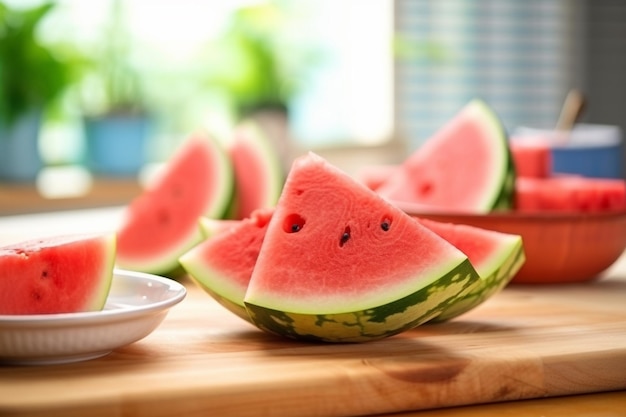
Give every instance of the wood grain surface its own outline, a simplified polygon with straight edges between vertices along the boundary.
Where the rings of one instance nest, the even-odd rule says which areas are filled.
[[[511,286],[475,310],[448,323],[424,326],[385,340],[362,344],[307,344],[285,340],[263,333],[225,310],[189,281],[183,281],[189,290],[187,298],[172,310],[159,328],[145,339],[117,350],[105,357],[83,363],[33,367],[0,366],[0,415],[83,416],[341,416],[370,415],[619,390],[626,390],[626,263],[622,259],[600,280],[585,284],[553,286]],[[496,408],[493,415],[534,415],[518,401],[514,403],[521,414],[506,414]],[[624,396],[618,392],[609,397],[618,407]]]

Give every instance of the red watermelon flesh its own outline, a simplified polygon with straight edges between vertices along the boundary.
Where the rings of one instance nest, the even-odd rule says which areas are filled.
[[[243,303],[245,293],[265,235],[266,229],[273,212],[273,208],[255,210],[250,217],[239,221],[227,220],[215,220],[211,225],[213,226],[211,236],[190,250],[180,258],[180,263],[194,281],[221,304],[229,310],[244,319],[250,321]]]
[[[479,100],[474,100],[467,105],[451,120],[408,157],[392,175],[376,189],[379,194],[393,202],[415,203],[441,210],[460,212],[485,213],[497,208],[510,208],[513,194],[514,171],[507,138],[502,125],[497,117],[486,104]]]
[[[557,211],[564,212],[590,212],[619,211],[626,210],[626,182],[618,179],[602,179],[563,175],[546,178],[527,178],[521,177],[516,179],[515,200],[516,211],[525,212]]]
[[[518,241],[521,239],[519,236],[506,234],[465,225],[439,222],[427,219],[419,218],[418,221],[425,226],[447,240],[466,254],[481,276],[488,275],[491,269],[498,266],[500,262],[498,260],[502,257],[497,252],[501,247],[501,241],[508,236],[513,240]]]
[[[540,141],[533,141],[511,140],[510,147],[516,171],[516,175],[519,177],[546,178],[552,176],[552,157],[551,150],[548,144]]]
[[[480,276],[480,280],[474,283],[458,296],[458,300],[432,321],[439,322],[456,317],[474,308],[504,288],[512,279],[524,263],[525,257],[521,236],[493,231],[467,225],[438,222],[428,219],[418,218],[419,222],[430,229],[465,253]]]
[[[250,121],[240,125],[235,131],[234,138],[229,150],[235,172],[235,195],[234,204],[235,212],[233,218],[238,219],[248,218],[255,209],[273,207],[279,198],[284,178],[281,162],[277,151],[272,147],[272,143],[264,135],[258,126]]]
[[[377,307],[434,282],[468,259],[458,249],[416,222],[409,216],[316,155],[310,154],[296,160],[290,172],[283,192],[272,217],[244,300],[246,305],[305,314],[323,314],[347,312]]]
[[[0,314],[12,315],[69,313],[101,310],[104,306],[111,284],[115,252],[115,234],[106,235],[74,235],[47,237],[0,247]]]
[[[201,216],[220,217],[224,214],[231,201],[233,185],[233,177],[232,166],[228,157],[221,145],[208,135],[196,134],[187,139],[168,162],[154,183],[127,207],[125,219],[118,232],[118,247],[117,262],[119,266],[127,269],[166,275],[178,267],[178,258],[202,239],[198,223]]]

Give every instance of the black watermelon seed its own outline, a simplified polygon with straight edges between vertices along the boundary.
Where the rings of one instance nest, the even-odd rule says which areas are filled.
[[[340,239],[340,247],[343,247],[346,242],[350,239],[351,235],[350,227],[346,227]]]
[[[283,230],[288,233],[296,233],[300,231],[304,227],[305,223],[304,218],[297,214],[289,214],[285,219],[283,223]]]

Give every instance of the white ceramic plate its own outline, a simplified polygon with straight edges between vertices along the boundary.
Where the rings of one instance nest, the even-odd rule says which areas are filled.
[[[106,355],[115,349],[135,342],[150,334],[163,320],[171,307],[182,301],[186,294],[185,288],[177,282],[169,279],[142,273],[120,270],[115,270],[109,295],[105,307],[102,311],[79,313],[32,315],[0,315],[0,363],[11,364],[51,364],[83,361]]]

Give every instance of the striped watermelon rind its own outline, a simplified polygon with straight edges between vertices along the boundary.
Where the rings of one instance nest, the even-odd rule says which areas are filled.
[[[467,258],[440,278],[410,294],[399,299],[376,307],[344,313],[322,314],[309,314],[281,311],[257,305],[244,300],[245,306],[252,322],[259,328],[270,333],[297,340],[342,343],[366,342],[380,339],[404,332],[420,325],[439,315],[457,296],[479,279],[477,274]]]
[[[352,289],[342,294],[321,291],[318,296],[310,296],[317,291],[315,284],[305,293],[289,285],[271,287],[279,269],[284,276],[299,280],[312,278],[306,273],[318,263],[310,255],[298,266],[303,269],[296,273],[286,266],[298,256],[290,242],[286,250],[276,248],[273,241],[284,247],[284,224],[293,212],[300,213],[312,222],[319,210],[314,197],[307,197],[302,184],[308,184],[307,179],[314,178],[313,190],[324,195],[334,194],[337,201],[328,212],[331,216],[336,207],[339,214],[344,215],[340,196],[346,188],[374,206],[382,201],[368,199],[372,194],[353,189],[354,183],[318,157],[309,154],[308,159],[303,159],[285,189],[292,192],[290,200],[281,200],[279,214],[266,224],[275,226],[260,269],[258,259],[241,255],[241,259],[230,254],[241,253],[249,248],[250,237],[240,225],[245,225],[247,220],[239,222],[209,219],[201,223],[209,240],[206,246],[216,250],[203,252],[200,245],[180,260],[194,281],[225,308],[267,332],[292,339],[341,343],[370,341],[392,336],[438,318],[444,319],[453,313],[460,314],[477,305],[502,288],[520,264],[502,255],[509,238],[496,239],[495,251],[482,264],[483,278],[467,256],[451,246],[444,249],[433,241],[429,242],[442,251],[439,258],[425,270],[424,266],[403,275],[404,284],[394,285],[393,273],[388,276],[389,283],[383,291],[377,290],[357,295]],[[370,213],[363,217],[348,217],[352,223],[357,218],[361,224],[371,225]],[[249,268],[250,279],[236,267],[245,262]],[[303,251],[327,239],[316,239],[301,247]],[[221,268],[220,263],[223,259],[235,261],[233,265],[228,262]],[[252,281],[254,269],[262,281]],[[326,276],[322,274],[317,282],[328,282]],[[377,256],[385,249],[377,243]],[[401,256],[410,252],[389,252]],[[385,211],[394,212],[394,208],[385,206]],[[519,237],[515,243],[521,251]],[[328,279],[333,279],[333,272],[329,271]],[[353,285],[358,285],[359,279],[354,279]],[[410,220],[405,226],[412,229]],[[334,275],[344,276],[337,270]],[[261,247],[263,241],[255,240]],[[406,262],[411,263],[411,257],[407,257]],[[327,187],[335,179],[337,183]],[[315,235],[318,229],[311,229]]]
[[[506,174],[501,186],[500,191],[495,200],[491,208],[491,211],[504,211],[512,209],[514,205],[515,188],[516,178],[516,171],[510,149],[507,147],[508,157],[506,170]]]
[[[474,283],[461,292],[457,296],[442,313],[430,321],[432,323],[444,322],[459,316],[477,307],[485,301],[501,291],[513,278],[525,262],[525,255],[521,237],[517,236],[514,242],[509,246],[507,255],[499,262],[499,266],[491,273],[486,276],[481,276],[479,280]]]
[[[499,249],[490,263],[494,266],[486,275],[479,272],[480,279],[467,286],[452,300],[447,305],[438,316],[428,321],[434,323],[446,321],[459,316],[475,308],[502,290],[512,279],[522,266],[525,260],[525,256],[521,236],[507,234],[499,240]],[[196,251],[192,250],[180,261],[189,273],[192,280],[224,307],[246,321],[252,322],[249,313],[244,304],[245,289],[239,289],[235,291],[225,291],[223,283],[231,282],[232,277],[227,276],[205,264],[201,257],[192,254]],[[212,237],[226,230],[237,228],[241,221],[206,219],[203,224],[207,238]],[[319,316],[328,325],[337,321],[335,316],[335,321],[328,320],[326,316]],[[287,322],[292,320],[284,317],[278,321]],[[279,312],[275,312],[271,315],[276,318],[280,316]]]
[[[499,148],[502,155],[504,167],[504,172],[501,177],[499,190],[496,194],[490,207],[490,211],[507,210],[513,208],[516,173],[512,153],[509,146],[508,139],[508,135],[500,119],[491,107],[481,100],[475,99],[470,104],[482,114],[486,124],[488,124],[493,133],[491,137],[493,146]]]
[[[491,191],[491,197],[486,196],[483,211],[507,210],[513,208],[515,177],[516,177],[512,154],[508,142],[508,135],[501,121],[493,109],[481,99],[474,99],[468,104],[464,110],[467,114],[472,114],[474,119],[481,122],[485,130],[492,133],[486,136],[490,139],[492,148],[498,149],[501,156],[500,162],[502,166],[494,174],[494,178],[498,178],[498,182],[494,183],[494,187]]]

